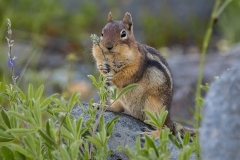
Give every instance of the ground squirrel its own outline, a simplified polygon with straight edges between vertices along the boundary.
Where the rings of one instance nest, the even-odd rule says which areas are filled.
[[[137,87],[132,89],[111,105],[108,110],[115,112],[121,112],[125,111],[132,116],[143,121],[149,118],[147,116],[143,111],[145,109],[154,112],[160,112],[163,106],[166,106],[166,110],[169,112],[165,122],[165,125],[170,128],[171,131],[175,136],[178,131],[182,135],[188,130],[193,136],[194,132],[172,121],[170,117],[170,109],[173,93],[173,82],[170,70],[166,61],[157,50],[149,46],[137,42],[134,37],[133,30],[133,24],[131,15],[126,12],[122,21],[113,21],[111,11],[108,16],[108,22],[102,30],[102,34],[100,38],[100,46],[108,60],[106,62],[99,47],[94,44],[92,49],[92,53],[97,65],[98,70],[101,74],[106,75],[108,83],[117,87],[118,93],[125,87],[133,83],[138,83]],[[159,135],[159,130],[150,133],[154,136]]]

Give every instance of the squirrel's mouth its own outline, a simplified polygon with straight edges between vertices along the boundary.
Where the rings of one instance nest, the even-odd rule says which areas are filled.
[[[106,54],[118,54],[119,52],[114,51],[110,50],[106,51],[103,52]]]

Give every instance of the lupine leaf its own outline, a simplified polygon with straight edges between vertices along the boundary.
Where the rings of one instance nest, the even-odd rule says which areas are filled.
[[[116,99],[117,100],[125,94],[125,93],[133,88],[137,87],[139,85],[137,84],[133,84],[135,83],[129,85],[123,89],[122,90],[119,94]]]
[[[11,128],[9,116],[7,114],[5,110],[2,110],[1,113],[1,118],[2,118],[5,125],[9,128]]]
[[[14,160],[15,159],[14,156],[13,151],[9,148],[6,146],[2,146],[1,151],[3,155],[3,156],[5,159],[6,160]]]

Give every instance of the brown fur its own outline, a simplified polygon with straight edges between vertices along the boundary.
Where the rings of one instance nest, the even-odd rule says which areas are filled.
[[[169,127],[173,134],[177,133],[175,123],[170,120],[170,109],[173,92],[173,86],[172,77],[168,65],[163,57],[158,52],[158,51],[148,46],[139,43],[134,39],[132,20],[130,13],[126,13],[122,21],[113,21],[111,13],[109,13],[108,22],[102,31],[103,33],[100,44],[108,60],[106,63],[100,49],[97,45],[93,45],[92,53],[97,65],[99,72],[108,76],[112,75],[112,84],[116,86],[119,93],[127,85],[134,83],[138,83],[137,87],[130,90],[117,101],[112,104],[108,109],[108,110],[116,112],[121,112],[125,111],[131,115],[143,121],[149,118],[142,110],[146,109],[152,112],[160,112],[163,106],[165,106],[169,113],[166,120],[165,125]],[[100,66],[105,66],[107,62],[110,68],[110,72],[106,73]],[[121,37],[122,30],[125,30],[127,37]],[[154,131],[152,135],[156,135],[158,131]]]

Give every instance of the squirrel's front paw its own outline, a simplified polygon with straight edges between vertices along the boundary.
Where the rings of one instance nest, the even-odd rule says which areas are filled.
[[[107,64],[107,62],[104,62],[100,64],[98,68],[99,68],[99,70],[103,72],[105,74],[109,73],[110,71],[110,66],[111,65]]]
[[[108,86],[112,86],[113,84],[113,75],[114,77],[113,73],[107,73],[106,76],[106,83]]]

